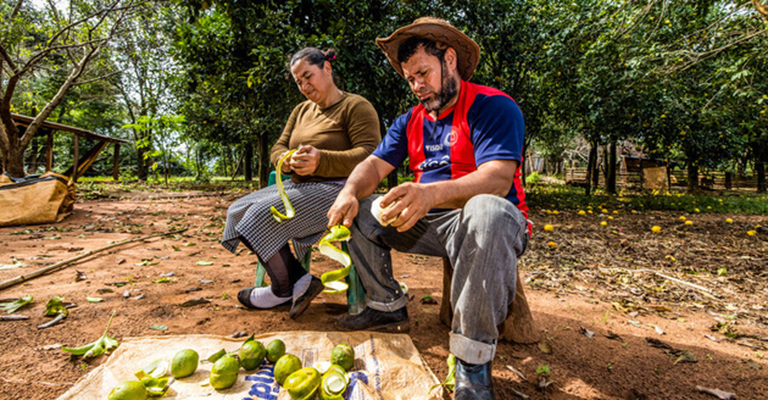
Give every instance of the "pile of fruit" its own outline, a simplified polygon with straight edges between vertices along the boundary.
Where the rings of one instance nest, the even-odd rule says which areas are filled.
[[[208,381],[211,387],[218,390],[228,389],[235,384],[241,367],[247,371],[256,370],[265,360],[275,364],[274,371],[275,379],[289,394],[293,400],[309,400],[316,397],[322,400],[342,400],[349,383],[348,371],[353,367],[355,357],[353,348],[347,344],[339,344],[333,349],[329,365],[322,372],[314,367],[304,367],[297,355],[287,354],[284,342],[278,339],[271,341],[266,347],[252,336],[242,344],[238,351],[230,353],[223,349],[204,360],[213,363]],[[135,373],[139,381],[125,381],[116,386],[108,396],[108,400],[145,400],[149,397],[163,397],[173,381],[166,376],[170,366],[170,372],[174,379],[182,379],[190,376],[196,372],[200,360],[197,351],[186,349],[178,352],[170,363],[165,360],[157,360]],[[319,363],[324,366],[329,363]]]

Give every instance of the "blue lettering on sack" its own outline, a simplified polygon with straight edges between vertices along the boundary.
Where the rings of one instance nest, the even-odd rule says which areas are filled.
[[[350,382],[346,390],[343,395],[344,400],[352,400],[352,396],[355,387],[358,381],[368,385],[369,380],[365,372],[353,372],[349,374]]]
[[[254,382],[248,393],[250,397],[246,397],[241,400],[252,400],[256,399],[267,400],[276,400],[280,389],[274,377],[274,364],[271,364],[265,361],[255,374],[245,377],[246,381]]]

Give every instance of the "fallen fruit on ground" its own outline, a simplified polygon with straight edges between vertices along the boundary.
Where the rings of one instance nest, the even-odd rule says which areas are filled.
[[[331,363],[341,366],[345,371],[349,371],[354,365],[355,354],[353,349],[350,345],[345,343],[341,343],[334,348],[332,352],[331,359]]]
[[[274,371],[274,375],[277,382],[282,386],[288,376],[289,376],[294,372],[300,370],[302,366],[301,360],[296,356],[292,354],[286,354],[279,358],[275,366]]]
[[[240,361],[240,365],[246,370],[254,370],[262,364],[267,353],[267,351],[261,342],[254,340],[253,334],[241,347],[238,352],[238,356]]]
[[[286,389],[293,400],[307,400],[313,398],[321,383],[321,377],[318,371],[312,367],[307,367],[294,372],[286,379],[283,387]]]
[[[238,362],[234,357],[224,356],[215,362],[211,370],[209,379],[211,386],[215,389],[227,389],[234,385],[237,379],[240,366]]]
[[[267,360],[272,363],[276,363],[285,353],[286,349],[283,341],[279,339],[275,339],[268,344],[266,348],[267,355],[266,356]]]
[[[117,385],[109,394],[107,400],[146,400],[148,395],[144,385],[138,381],[126,381]]]
[[[177,379],[186,377],[191,375],[196,371],[199,360],[199,356],[197,352],[191,349],[185,349],[177,352],[173,359],[171,366],[171,374]]]

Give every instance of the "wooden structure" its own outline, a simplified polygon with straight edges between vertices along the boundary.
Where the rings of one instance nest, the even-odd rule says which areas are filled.
[[[53,163],[53,136],[55,131],[64,131],[74,134],[74,147],[73,166],[62,174],[75,181],[96,161],[99,154],[110,144],[114,144],[113,163],[113,171],[112,175],[114,180],[119,180],[119,152],[121,143],[130,144],[131,142],[123,139],[119,139],[101,135],[82,129],[48,121],[44,121],[41,125],[38,132],[47,134],[46,151],[46,172],[51,171]],[[94,147],[88,150],[81,158],[79,152],[79,137],[89,138],[98,142]],[[13,121],[19,126],[26,128],[34,121],[33,117],[16,114],[12,114]]]
[[[501,339],[521,344],[528,344],[537,342],[539,338],[535,328],[531,312],[525,295],[519,268],[518,268],[516,288],[516,295],[512,302],[508,307],[507,318],[499,328],[500,338]],[[450,300],[453,273],[453,269],[448,258],[443,258],[443,290],[439,317],[441,322],[451,328],[453,313]]]

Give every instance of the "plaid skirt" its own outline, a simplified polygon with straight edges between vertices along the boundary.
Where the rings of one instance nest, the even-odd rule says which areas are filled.
[[[292,239],[297,259],[301,260],[314,243],[318,241],[326,230],[328,221],[327,213],[344,185],[336,182],[314,182],[297,184],[291,181],[283,181],[284,189],[296,211],[293,219],[278,223],[271,214],[269,206],[275,206],[279,211],[286,213],[278,193],[277,186],[273,185],[254,192],[235,201],[228,209],[227,219],[221,244],[230,252],[234,252],[241,241],[262,260],[267,261]]]

